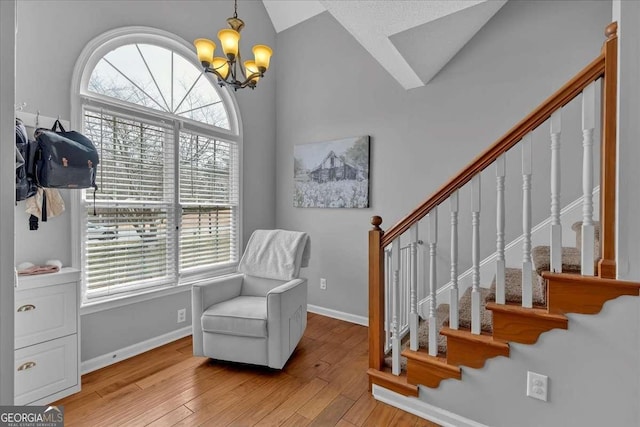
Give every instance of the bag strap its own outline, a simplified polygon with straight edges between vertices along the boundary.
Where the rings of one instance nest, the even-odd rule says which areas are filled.
[[[58,128],[60,132],[66,132],[60,121],[61,120],[56,120],[53,125],[51,129],[52,131],[57,132],[57,130]]]

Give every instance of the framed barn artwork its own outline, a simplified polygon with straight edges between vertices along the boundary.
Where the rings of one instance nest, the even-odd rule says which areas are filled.
[[[294,207],[315,208],[369,208],[369,157],[370,143],[369,136],[360,136],[331,141],[294,145],[294,192],[293,203]]]

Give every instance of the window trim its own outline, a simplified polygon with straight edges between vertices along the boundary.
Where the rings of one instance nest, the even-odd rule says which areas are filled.
[[[71,108],[70,121],[72,129],[83,129],[84,105],[123,112],[128,115],[132,111],[144,118],[155,120],[168,120],[179,123],[180,128],[197,132],[207,132],[215,138],[236,143],[238,150],[238,208],[237,241],[238,261],[242,253],[243,237],[243,144],[242,125],[239,108],[235,94],[224,87],[217,89],[227,111],[230,129],[227,130],[186,118],[179,118],[169,113],[147,109],[115,99],[90,92],[87,89],[91,74],[98,61],[110,51],[126,44],[141,43],[149,43],[175,51],[199,68],[193,47],[183,39],[172,33],[151,27],[131,26],[110,30],[92,39],[83,49],[75,64],[71,84]],[[87,300],[83,283],[81,307],[91,307],[90,312],[95,312],[129,304],[135,301],[140,301],[172,294],[190,283],[201,280],[207,277],[229,274],[238,263],[224,264],[218,269],[199,269],[188,277],[176,270],[176,283],[154,288],[144,288],[129,292]],[[85,216],[81,192],[75,191],[70,193],[71,217],[72,266],[82,270],[82,248],[85,237],[83,222]],[[213,85],[218,86],[209,74],[204,74]]]

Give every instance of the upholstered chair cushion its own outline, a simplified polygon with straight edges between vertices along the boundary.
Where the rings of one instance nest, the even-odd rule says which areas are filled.
[[[202,328],[204,332],[209,332],[250,337],[267,337],[267,305],[265,297],[247,296],[240,296],[230,300],[224,301],[214,305],[205,310],[202,316]]]

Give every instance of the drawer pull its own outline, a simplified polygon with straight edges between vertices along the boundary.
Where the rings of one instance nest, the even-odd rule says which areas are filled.
[[[36,306],[32,304],[25,304],[27,305],[23,305],[17,309],[17,312],[22,312],[34,310],[36,309]]]
[[[30,369],[36,366],[36,363],[32,361],[28,362],[26,362],[18,367],[17,371],[22,371]]]

